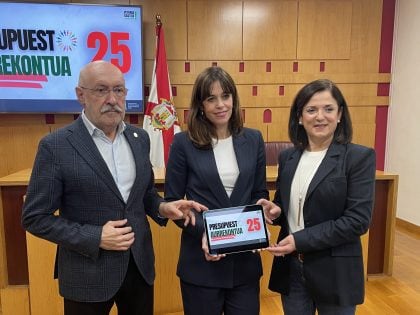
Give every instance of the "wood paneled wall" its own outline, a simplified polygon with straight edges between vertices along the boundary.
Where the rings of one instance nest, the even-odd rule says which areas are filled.
[[[110,1],[76,1],[90,3],[119,3],[143,6],[145,83],[150,84],[153,64],[155,44],[155,14],[161,14],[165,32],[166,48],[171,82],[175,91],[174,101],[181,124],[184,128],[193,83],[198,73],[206,67],[216,64],[225,68],[232,76],[237,84],[245,117],[245,125],[261,130],[266,141],[288,141],[287,126],[290,105],[296,93],[305,83],[318,78],[329,78],[336,82],[342,90],[349,104],[354,124],[354,142],[373,147],[375,142],[376,105],[389,105],[389,96],[378,96],[378,83],[390,83],[390,73],[378,73],[379,54],[381,35],[382,0],[277,0],[273,1],[257,0],[206,0],[138,0]],[[74,119],[73,115],[54,115],[54,124],[47,124],[44,115],[4,115],[0,116],[0,155],[2,159],[0,166],[0,177],[32,165],[37,145],[42,136]],[[142,114],[137,121],[142,124]]]
[[[147,86],[151,81],[155,44],[155,14],[161,14],[164,27],[169,70],[174,93],[174,101],[181,124],[185,128],[185,118],[187,114],[192,86],[197,75],[206,67],[216,64],[226,69],[232,76],[237,84],[245,119],[245,125],[262,131],[265,141],[288,141],[287,126],[290,105],[296,93],[304,84],[319,78],[328,78],[337,83],[342,90],[350,107],[354,128],[354,142],[373,147],[375,143],[376,106],[389,104],[389,96],[380,96],[378,84],[390,84],[390,74],[378,72],[381,36],[382,0],[171,0],[78,0],[73,2],[143,5],[145,70],[144,77]],[[0,177],[32,166],[38,142],[46,134],[74,120],[74,115],[53,115],[53,124],[48,124],[45,115],[18,115],[0,114]],[[138,115],[138,124],[142,125],[142,115]],[[51,0],[51,2],[69,2],[62,0]],[[158,257],[165,257],[164,253],[157,253]]]

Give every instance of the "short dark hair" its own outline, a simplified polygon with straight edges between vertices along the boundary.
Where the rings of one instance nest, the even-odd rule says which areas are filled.
[[[215,82],[219,81],[221,87],[224,93],[228,93],[232,95],[233,105],[231,118],[230,118],[228,127],[231,134],[234,135],[240,133],[243,127],[243,122],[240,107],[239,98],[236,86],[231,76],[223,69],[216,66],[207,68],[197,76],[193,88],[188,118],[188,133],[191,140],[194,144],[196,146],[203,149],[212,149],[212,138],[218,139],[215,126],[207,119],[203,113],[203,102],[210,96],[212,85]]]
[[[288,129],[290,141],[296,146],[302,149],[306,149],[309,143],[306,131],[303,126],[298,123],[302,115],[303,107],[307,104],[314,94],[324,91],[330,91],[332,96],[336,101],[341,112],[340,122],[335,130],[333,140],[341,144],[350,143],[352,139],[352,125],[348,106],[339,88],[331,81],[327,79],[319,79],[306,84],[297,94],[291,106],[289,120],[289,129]]]

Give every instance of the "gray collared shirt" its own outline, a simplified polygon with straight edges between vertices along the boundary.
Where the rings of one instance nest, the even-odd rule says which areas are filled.
[[[105,135],[103,131],[96,127],[87,117],[84,111],[82,113],[82,119],[88,131],[107,165],[122,196],[125,202],[127,202],[130,193],[136,176],[136,171],[134,158],[129,144],[123,133],[126,127],[125,123],[122,121],[118,127],[115,139],[112,141]]]

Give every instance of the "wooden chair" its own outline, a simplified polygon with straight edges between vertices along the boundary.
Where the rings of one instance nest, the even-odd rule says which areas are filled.
[[[286,141],[278,141],[276,142],[265,142],[266,163],[267,166],[273,166],[277,165],[278,161],[278,156],[280,152],[285,150],[293,146],[293,143]]]

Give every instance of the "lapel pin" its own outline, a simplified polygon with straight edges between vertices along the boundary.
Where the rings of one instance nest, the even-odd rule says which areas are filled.
[[[135,131],[133,134],[136,139],[138,136],[138,135]]]

